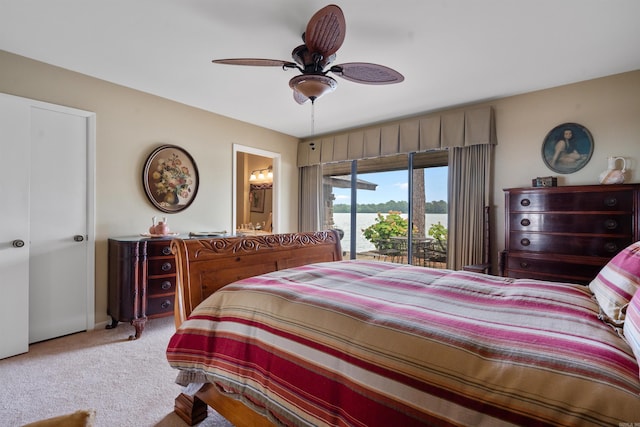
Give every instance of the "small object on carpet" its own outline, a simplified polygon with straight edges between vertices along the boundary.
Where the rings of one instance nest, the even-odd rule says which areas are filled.
[[[95,410],[79,410],[74,413],[55,417],[27,424],[22,427],[91,427],[94,425],[95,415]]]

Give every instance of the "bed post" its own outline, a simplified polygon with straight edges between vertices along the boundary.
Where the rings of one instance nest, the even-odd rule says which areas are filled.
[[[184,283],[190,281],[190,276],[187,274],[181,274],[181,272],[189,272],[189,259],[187,246],[183,240],[179,239],[173,239],[171,245],[172,252],[175,256],[178,273],[176,276],[176,286],[174,312],[174,318],[176,329],[187,319],[190,309],[188,313],[186,305],[190,298],[188,297],[190,288],[190,283]]]
[[[174,412],[190,426],[192,426],[203,421],[208,415],[208,405],[196,396],[190,396],[182,392],[175,400]]]

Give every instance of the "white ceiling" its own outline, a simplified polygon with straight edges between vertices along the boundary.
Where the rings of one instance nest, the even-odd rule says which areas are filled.
[[[328,2],[313,0],[0,0],[0,49],[14,53],[298,137],[316,135],[368,124],[640,69],[640,0],[353,0],[336,2],[343,10],[347,25],[345,41],[334,62],[373,62],[391,67],[405,75],[405,81],[397,85],[379,86],[357,84],[338,78],[337,90],[317,100],[313,114],[311,104],[299,105],[294,101],[287,81],[298,72],[277,67],[246,67],[212,64],[214,58],[246,57],[291,60],[291,50],[298,45],[309,18]]]

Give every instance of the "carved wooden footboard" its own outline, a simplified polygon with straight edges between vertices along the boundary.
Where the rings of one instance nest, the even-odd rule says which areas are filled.
[[[288,268],[314,263],[342,260],[342,253],[338,234],[335,230],[330,231],[201,239],[173,239],[171,246],[176,257],[177,273],[175,313],[175,323],[178,328],[197,305],[214,292],[228,284],[241,279]],[[271,422],[237,400],[228,397],[218,392],[214,385],[205,385],[195,396],[179,395],[175,401],[175,412],[190,425],[194,425],[207,417],[207,404],[238,427],[249,426],[270,426]]]

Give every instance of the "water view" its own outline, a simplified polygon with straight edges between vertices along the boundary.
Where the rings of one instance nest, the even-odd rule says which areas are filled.
[[[356,215],[357,234],[356,247],[356,253],[366,252],[375,249],[374,245],[363,237],[362,230],[375,223],[377,213],[360,213]],[[350,249],[350,213],[333,213],[335,227],[342,229],[345,233],[344,237],[341,242],[342,250],[348,252]],[[439,222],[446,228],[448,223],[447,214],[425,214],[426,231],[430,226]],[[407,214],[402,214],[402,218],[407,218]]]

